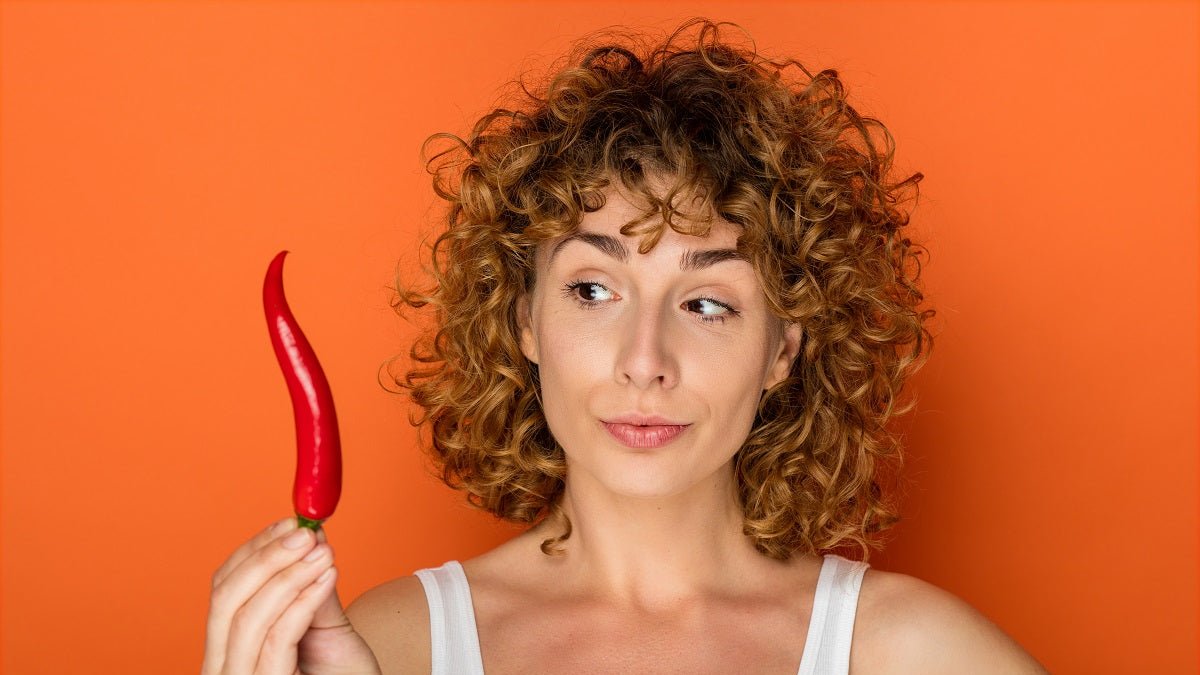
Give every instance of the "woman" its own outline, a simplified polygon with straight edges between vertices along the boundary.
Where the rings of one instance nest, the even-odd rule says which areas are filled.
[[[330,545],[287,519],[240,547],[214,576],[204,673],[312,673],[965,673],[1042,673],[1044,669],[995,625],[955,596],[918,579],[869,567],[869,550],[898,518],[881,485],[886,467],[900,464],[900,444],[884,424],[913,405],[899,403],[901,384],[926,359],[932,342],[919,303],[917,247],[900,233],[908,218],[894,204],[922,175],[888,183],[893,144],[884,127],[848,106],[835,72],[810,73],[794,61],[773,62],[722,41],[717,25],[697,18],[651,49],[587,44],[526,104],[486,114],[466,140],[433,157],[435,191],[449,202],[448,230],[433,245],[433,289],[402,292],[403,305],[436,308],[438,333],[411,352],[417,365],[400,382],[424,410],[444,480],[489,513],[533,527],[481,557],[422,570],[367,591],[344,611],[334,588]],[[862,562],[833,551],[858,546]]]

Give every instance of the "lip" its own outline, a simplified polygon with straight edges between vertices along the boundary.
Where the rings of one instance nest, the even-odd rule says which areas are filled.
[[[664,446],[671,442],[686,430],[691,425],[667,424],[640,425],[617,422],[600,421],[611,436],[627,447],[638,449],[656,448]]]
[[[688,423],[668,419],[658,415],[645,415],[635,412],[629,412],[602,420],[606,423],[642,426],[687,426]]]

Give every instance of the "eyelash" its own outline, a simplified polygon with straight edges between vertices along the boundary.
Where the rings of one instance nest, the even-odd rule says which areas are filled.
[[[585,286],[597,286],[608,289],[605,285],[592,281],[580,279],[569,282],[563,288],[563,297],[574,300],[580,306],[587,309],[594,309],[602,302],[598,301],[587,301],[580,298],[576,292],[578,288]],[[698,297],[688,302],[706,301],[717,305],[727,310],[726,314],[720,315],[700,315],[700,319],[707,323],[724,323],[728,317],[738,317],[741,313],[729,305],[714,298],[708,297]]]

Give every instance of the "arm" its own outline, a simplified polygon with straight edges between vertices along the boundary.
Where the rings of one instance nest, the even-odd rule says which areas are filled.
[[[868,612],[872,618],[863,627],[870,643],[878,646],[852,663],[852,672],[869,673],[940,675],[967,673],[982,675],[1048,675],[1048,671],[1030,654],[988,618],[962,599],[932,584],[907,575],[868,570],[863,589],[867,590],[868,579],[872,579],[872,598]]]
[[[428,675],[431,670],[431,641],[428,605],[422,584],[416,576],[410,575],[377,586],[365,592],[344,610],[357,633],[363,637],[377,658],[383,675]]]

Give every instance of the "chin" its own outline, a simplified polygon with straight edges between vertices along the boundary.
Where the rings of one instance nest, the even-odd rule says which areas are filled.
[[[684,492],[694,485],[695,481],[687,482],[688,476],[681,475],[678,471],[671,471],[669,467],[648,465],[640,462],[613,462],[603,467],[593,467],[591,477],[609,492],[623,497],[642,499],[659,499],[671,497]]]

